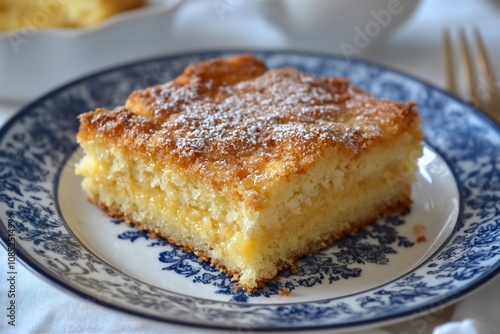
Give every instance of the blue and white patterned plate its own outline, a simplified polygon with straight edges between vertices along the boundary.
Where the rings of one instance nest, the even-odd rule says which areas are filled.
[[[26,107],[5,125],[0,134],[0,232],[2,245],[15,251],[19,260],[58,286],[95,303],[130,314],[171,323],[209,329],[272,331],[352,330],[385,324],[422,314],[456,301],[495,276],[500,266],[500,130],[496,124],[468,105],[427,84],[395,71],[368,63],[315,54],[283,51],[254,51],[271,67],[291,65],[318,75],[348,76],[353,83],[379,96],[404,101],[417,101],[423,119],[426,145],[424,156],[419,161],[418,180],[413,189],[414,202],[410,214],[388,217],[354,236],[341,240],[319,254],[302,260],[294,273],[287,271],[253,296],[236,288],[229,278],[161,239],[149,239],[146,234],[107,217],[87,202],[73,167],[81,154],[75,141],[78,125],[77,115],[97,107],[112,107],[122,104],[132,90],[167,81],[180,74],[188,64],[214,57],[230,55],[237,52],[208,52],[174,56],[128,65],[90,76],[58,89]],[[415,225],[425,225],[427,242],[415,243]],[[279,291],[285,287],[291,291],[290,296],[280,296]]]

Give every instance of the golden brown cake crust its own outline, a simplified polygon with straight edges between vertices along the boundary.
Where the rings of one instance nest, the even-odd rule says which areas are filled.
[[[257,189],[272,182],[266,172],[269,162],[279,162],[283,169],[280,174],[272,177],[285,177],[306,171],[318,161],[327,149],[333,149],[351,158],[374,145],[381,139],[399,135],[419,121],[414,103],[401,103],[376,98],[358,88],[350,86],[346,78],[319,78],[293,68],[267,69],[261,61],[250,55],[241,55],[228,59],[216,59],[189,66],[182,75],[173,81],[132,93],[125,106],[111,111],[101,109],[81,115],[81,126],[78,138],[83,142],[88,137],[107,139],[120,138],[122,145],[130,147],[134,152],[145,154],[186,169],[195,178],[205,178],[218,188],[244,181],[245,186]]]

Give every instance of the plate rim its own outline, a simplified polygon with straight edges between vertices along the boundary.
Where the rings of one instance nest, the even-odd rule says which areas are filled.
[[[73,86],[108,73],[132,67],[157,61],[163,61],[203,55],[208,56],[217,56],[222,54],[251,53],[263,53],[267,55],[277,54],[320,57],[345,61],[345,57],[338,55],[319,52],[289,49],[249,48],[236,49],[232,48],[184,52],[176,53],[145,59],[111,67],[101,71],[94,72],[60,86],[45,94],[24,106],[13,115],[0,129],[0,141],[3,141],[5,135],[11,127],[17,123],[19,119],[29,113],[34,107]],[[392,323],[398,322],[410,315],[417,314],[427,314],[440,307],[446,306],[458,301],[467,295],[491,281],[500,271],[500,261],[497,261],[487,272],[466,286],[461,288],[450,296],[433,303],[424,305],[401,313],[388,315],[349,324],[333,324],[312,326],[308,325],[291,328],[261,327],[251,329],[256,332],[269,331],[294,331],[336,329],[351,329],[372,325],[378,325],[388,321]],[[70,293],[86,300],[113,310],[164,323],[207,329],[237,329],[234,325],[228,327],[204,324],[199,324],[160,318],[137,311],[130,310],[92,297],[85,293],[59,280],[36,261],[23,248],[21,252],[16,248],[16,258],[31,272],[47,281],[61,290]],[[481,117],[495,133],[500,134],[500,124],[478,109],[455,96],[432,84],[405,72],[371,61],[353,57],[349,62],[371,65],[385,72],[395,73],[411,81],[419,83],[440,93],[463,105],[472,113]],[[446,157],[438,148],[426,141],[429,146],[438,153],[448,166],[452,173],[457,185],[460,205],[458,217],[461,217],[464,208],[461,182],[457,179],[455,170]],[[457,226],[455,225],[451,234],[428,259],[405,275],[415,270],[437,255],[449,242],[456,231]],[[7,237],[4,226],[0,223],[0,243],[7,250]],[[303,304],[306,302],[296,302],[294,303],[284,303],[283,305]],[[63,219],[66,229],[74,236],[73,232],[67,227],[67,223]],[[220,303],[238,304],[239,303],[221,301]],[[60,165],[56,174],[60,173]],[[73,155],[74,151],[67,155]],[[57,184],[51,185],[57,188]],[[56,204],[58,211],[60,207]],[[197,299],[202,299],[197,297],[191,297]]]

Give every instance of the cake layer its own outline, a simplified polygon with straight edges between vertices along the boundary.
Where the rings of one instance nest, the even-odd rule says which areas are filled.
[[[414,142],[411,132],[396,138],[399,144],[396,149],[391,143],[381,144],[352,161],[343,160],[334,153],[310,170],[276,186],[268,201],[269,205],[257,211],[212,188],[210,184],[201,179],[192,179],[181,170],[161,165],[145,157],[139,156],[124,145],[94,142],[91,148],[86,148],[87,155],[79,165],[78,172],[86,176],[83,186],[93,201],[112,215],[135,224],[201,255],[234,275],[238,275],[241,284],[251,289],[276,276],[280,270],[293,264],[297,258],[314,252],[343,236],[354,232],[360,227],[372,222],[386,213],[405,211],[409,205],[410,186],[416,170],[415,160],[421,152],[420,143]],[[418,129],[413,136],[418,136]]]
[[[297,258],[310,254],[386,214],[407,210],[411,202],[409,196],[416,169],[416,161],[422,152],[420,124],[415,106],[376,98],[350,85],[346,79],[318,78],[291,68],[269,70],[254,57],[246,55],[227,60],[219,59],[189,67],[182,76],[169,83],[133,93],[124,107],[111,111],[101,109],[82,115],[78,139],[85,153],[76,171],[84,177],[83,186],[90,199],[108,212],[198,254],[234,277],[242,287],[250,291],[276,276],[280,270],[293,265]]]

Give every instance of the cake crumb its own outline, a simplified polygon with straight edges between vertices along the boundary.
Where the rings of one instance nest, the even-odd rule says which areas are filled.
[[[416,237],[416,241],[417,243],[421,243],[427,241],[425,234],[426,234],[426,229],[424,225],[420,224],[416,224],[413,229],[413,231]]]
[[[282,288],[278,290],[278,295],[281,296],[289,296],[291,292],[289,288]]]

